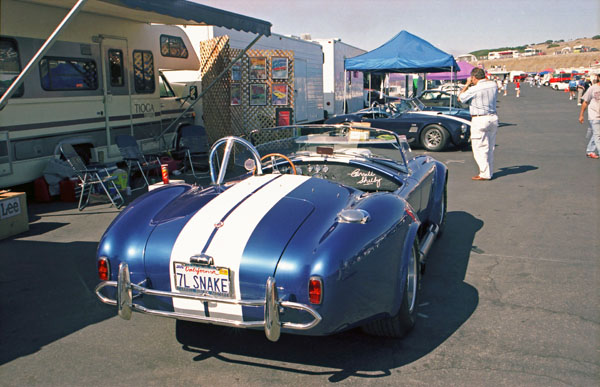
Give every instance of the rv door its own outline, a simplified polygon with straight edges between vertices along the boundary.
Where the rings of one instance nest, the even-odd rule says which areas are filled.
[[[104,98],[104,113],[106,129],[106,140],[109,158],[117,157],[119,154],[117,146],[113,146],[115,137],[120,134],[129,134],[133,135],[133,131],[131,89],[130,79],[128,75],[129,63],[127,42],[126,38],[114,37],[102,37],[100,43],[102,59],[102,67]]]

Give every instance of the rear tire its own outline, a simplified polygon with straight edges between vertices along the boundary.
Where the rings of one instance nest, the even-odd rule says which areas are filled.
[[[432,124],[424,128],[421,135],[421,143],[424,148],[429,151],[440,151],[444,149],[447,145],[449,136],[446,130],[442,127],[438,125]]]
[[[420,283],[420,273],[417,244],[415,243],[411,249],[405,281],[405,285],[403,293],[401,306],[399,312],[394,316],[371,322],[364,326],[363,329],[366,333],[377,336],[384,336],[398,338],[405,336],[414,326],[416,321],[416,311],[418,299],[418,291]]]

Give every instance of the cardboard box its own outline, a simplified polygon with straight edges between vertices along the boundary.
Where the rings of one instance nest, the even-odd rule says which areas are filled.
[[[0,192],[0,240],[8,237],[28,230],[29,226],[27,209],[26,194],[19,192]]]

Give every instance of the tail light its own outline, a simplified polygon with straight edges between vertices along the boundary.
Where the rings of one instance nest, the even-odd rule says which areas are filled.
[[[323,288],[322,279],[319,277],[310,277],[309,282],[309,299],[310,303],[315,304],[321,304],[323,297]]]
[[[104,281],[108,281],[110,278],[110,264],[107,258],[105,257],[100,257],[98,260],[98,275],[100,280]]]

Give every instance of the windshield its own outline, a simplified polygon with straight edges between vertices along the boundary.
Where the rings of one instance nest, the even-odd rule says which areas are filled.
[[[289,157],[322,157],[333,161],[337,158],[372,162],[401,172],[408,173],[406,161],[413,157],[406,138],[389,131],[362,126],[338,125],[303,125],[262,129],[251,132],[248,138],[258,151],[261,157],[273,153],[279,153]]]
[[[396,117],[406,112],[411,111],[421,111],[426,110],[425,106],[417,97],[412,99],[403,99],[389,104],[389,108],[392,113],[394,117]]]

